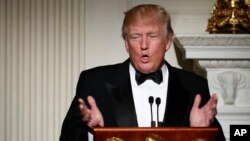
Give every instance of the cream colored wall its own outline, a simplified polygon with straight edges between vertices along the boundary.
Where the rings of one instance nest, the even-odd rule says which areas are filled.
[[[160,4],[166,7],[172,16],[172,20],[173,27],[176,33],[205,33],[206,25],[215,0],[145,0],[50,0],[46,1],[42,0],[0,0],[0,106],[0,141],[53,141],[59,138],[62,120],[65,116],[74,93],[78,77],[81,70],[101,65],[120,62],[124,60],[128,57],[121,37],[120,29],[123,17],[123,12],[134,5],[142,3],[155,3]],[[167,54],[166,59],[175,66],[179,67],[174,47],[172,47]]]
[[[214,4],[216,0],[149,0],[126,0],[128,1],[120,0],[121,1],[113,0],[106,0],[102,1],[94,0],[86,0],[86,14],[85,12],[86,19],[86,33],[85,48],[86,54],[85,67],[90,68],[99,65],[114,63],[120,62],[124,60],[128,57],[127,53],[125,50],[123,41],[121,37],[121,26],[123,18],[123,12],[135,5],[145,3],[152,3],[159,4],[163,6],[168,10],[171,15],[172,19],[172,25],[176,34],[183,33],[202,33],[207,34],[206,30],[207,22]],[[176,52],[173,46],[166,55],[166,59],[170,62],[175,66],[180,67],[177,61]]]

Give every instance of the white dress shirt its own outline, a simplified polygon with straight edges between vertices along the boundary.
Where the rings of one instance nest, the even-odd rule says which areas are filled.
[[[135,71],[134,67],[130,64],[129,70],[131,79],[132,90],[135,106],[137,118],[138,126],[141,127],[150,127],[151,125],[151,113],[149,101],[149,97],[152,96],[154,97],[153,110],[152,108],[153,114],[153,121],[155,121],[156,123],[157,117],[157,106],[155,100],[158,96],[161,100],[161,102],[159,106],[159,121],[162,122],[164,117],[166,104],[167,95],[168,79],[168,70],[166,65],[165,65],[161,68],[163,76],[163,80],[162,83],[158,84],[151,80],[147,80],[143,83],[140,85],[137,84],[135,78]]]
[[[161,98],[161,103],[159,106],[159,121],[161,122],[163,121],[166,104],[167,95],[168,79],[169,73],[168,75],[168,70],[166,65],[163,65],[162,70],[163,77],[163,81],[160,85],[156,83],[151,80],[147,80],[143,83],[141,85],[137,85],[135,78],[135,70],[131,64],[130,63],[129,69],[131,80],[131,82],[133,97],[135,105],[136,112],[138,125],[140,127],[150,127],[151,125],[151,114],[150,105],[148,100],[149,96],[153,96],[154,97],[153,110],[153,119],[156,123],[157,115],[157,106],[155,102],[155,100],[157,97]],[[93,135],[90,133],[88,133],[89,139],[89,141],[93,141]]]

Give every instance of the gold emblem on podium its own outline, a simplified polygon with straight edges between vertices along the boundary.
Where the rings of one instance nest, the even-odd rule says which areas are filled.
[[[191,141],[209,141],[206,139],[201,138],[197,138],[193,140]]]
[[[152,134],[148,135],[145,139],[145,141],[163,141],[163,138],[160,136],[156,134]]]
[[[111,137],[105,140],[106,141],[126,141],[122,139],[117,137]]]

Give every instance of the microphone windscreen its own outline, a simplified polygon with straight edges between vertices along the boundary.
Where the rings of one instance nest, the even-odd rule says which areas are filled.
[[[154,100],[153,96],[150,96],[149,99],[149,103],[151,103],[151,105],[154,101]]]
[[[158,96],[156,99],[156,103],[158,106],[161,102],[161,100]]]

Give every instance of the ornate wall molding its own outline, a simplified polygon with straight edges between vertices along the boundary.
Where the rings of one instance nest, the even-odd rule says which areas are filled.
[[[195,64],[196,65],[203,69],[208,68],[215,68],[213,69],[218,68],[216,69],[223,68],[242,68],[249,69],[250,67],[250,60],[233,60],[229,59],[231,60],[201,60],[197,61],[196,59]]]
[[[250,120],[250,103],[249,105],[250,98],[249,94],[250,88],[250,35],[246,34],[239,34],[235,35],[231,34],[196,34],[192,35],[182,34],[176,36],[175,43],[182,53],[184,59],[189,59],[193,60],[194,70],[198,74],[202,75],[208,79],[209,87],[211,93],[217,93],[219,98],[218,107],[218,118],[222,124],[223,129],[226,136],[227,140],[229,140],[229,124],[249,124]]]
[[[212,34],[214,35],[208,34],[201,34],[203,35],[197,34],[192,35],[184,34],[178,34],[176,40],[175,38],[175,42],[179,48],[183,51],[183,57],[187,59],[207,59],[211,60],[228,59],[236,60],[238,59],[242,60],[250,59],[249,51],[250,41],[250,35],[246,34],[239,34],[235,35],[231,34]],[[184,45],[183,47],[181,46]]]
[[[214,85],[215,87],[218,86],[218,89],[221,89],[222,98],[223,98],[225,104],[228,105],[234,105],[235,103],[236,98],[238,90],[243,89],[245,88],[247,83],[246,81],[246,77],[244,74],[244,73],[233,71],[229,70],[231,71],[226,71],[218,73],[215,77],[214,81],[213,81],[215,85]]]
[[[178,34],[177,37],[178,39],[181,43],[182,44],[186,46],[191,46],[195,47],[200,46],[206,47],[207,46],[218,46],[228,48],[228,46],[238,47],[242,47],[247,46],[250,44],[250,38],[248,34],[236,34],[238,35],[232,34],[193,34]]]

